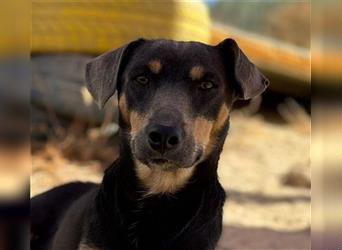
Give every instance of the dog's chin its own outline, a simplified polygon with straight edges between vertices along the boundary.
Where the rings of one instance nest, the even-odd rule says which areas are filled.
[[[152,169],[156,169],[166,171],[174,171],[181,168],[185,168],[187,166],[184,166],[179,163],[163,158],[152,158],[150,159],[138,159],[138,161],[142,163],[148,167]]]
[[[156,158],[142,159],[138,159],[139,161],[148,167],[152,169],[157,169],[167,171],[174,171],[178,169],[183,169],[193,167],[193,166],[198,164],[200,161],[202,154],[197,154],[199,155],[196,155],[195,159],[185,163],[183,162],[179,162],[172,160],[164,158]]]
[[[151,167],[149,168],[153,168],[160,169],[166,171],[173,171],[177,169],[181,168],[183,167],[179,164],[169,160],[161,158],[154,158],[156,159],[152,159],[148,160],[147,166]]]
[[[203,155],[203,151],[201,147],[197,147],[197,150],[189,154],[192,155],[189,157],[178,155],[178,159],[168,157],[161,155],[154,155],[150,152],[145,152],[140,150],[137,144],[132,139],[131,145],[133,156],[133,158],[151,169],[156,169],[168,171],[174,171],[180,169],[190,168],[198,164],[202,159]]]

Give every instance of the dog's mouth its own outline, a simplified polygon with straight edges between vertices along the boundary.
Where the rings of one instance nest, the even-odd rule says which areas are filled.
[[[153,158],[155,159],[151,159],[150,161],[152,164],[161,165],[171,163],[169,160],[161,158]]]
[[[170,160],[163,158],[153,158],[149,160],[147,165],[152,168],[157,168],[168,171],[171,171],[179,168],[179,165],[176,163]]]
[[[142,142],[135,138],[131,140],[132,153],[134,158],[148,167],[152,169],[158,169],[163,170],[170,171],[182,168],[189,168],[196,165],[202,161],[203,154],[203,150],[201,146],[196,146],[194,153],[189,150],[185,149],[182,151],[177,153],[173,152],[169,153],[161,154],[151,151],[145,145],[143,140]]]
[[[152,167],[156,167],[161,168],[164,170],[172,170],[180,168],[185,168],[190,167],[196,164],[200,161],[202,154],[203,153],[199,152],[196,157],[195,159],[190,166],[182,166],[175,162],[171,160],[164,158],[153,158],[148,160],[148,166]]]

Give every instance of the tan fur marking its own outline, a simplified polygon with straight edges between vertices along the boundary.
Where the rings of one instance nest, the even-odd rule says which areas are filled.
[[[155,60],[151,60],[148,64],[149,67],[152,73],[159,74],[161,70],[162,66],[162,65],[159,59],[153,59]]]
[[[192,67],[190,71],[190,77],[193,81],[198,80],[199,80],[203,77],[204,73],[204,68],[202,66],[198,65],[193,67]]]
[[[91,247],[83,243],[82,242],[79,246],[78,250],[101,250],[98,248]]]
[[[213,121],[210,121],[203,117],[199,117],[195,119],[194,124],[193,135],[196,141],[196,143],[200,144],[204,147],[206,146],[209,141],[210,137],[210,132],[212,129],[213,125]]]
[[[220,109],[218,116],[213,125],[212,129],[210,133],[210,137],[209,141],[205,150],[205,156],[209,155],[215,147],[217,143],[217,133],[222,127],[227,119],[229,114],[229,110],[226,104],[223,104]]]
[[[122,117],[126,123],[129,123],[129,120],[130,114],[127,107],[127,104],[125,95],[122,95],[119,100],[119,109],[122,116]]]
[[[211,134],[215,134],[219,129],[221,129],[227,119],[229,114],[229,110],[226,104],[223,104],[220,109],[217,119],[215,120],[213,128]]]
[[[124,95],[120,97],[119,102],[119,107],[122,117],[125,121],[127,123],[131,126],[131,131],[132,137],[134,137],[144,125],[145,121],[145,117],[141,115],[134,111],[130,112],[128,110],[126,101],[126,97]]]
[[[136,171],[138,176],[142,183],[148,190],[146,195],[174,193],[186,185],[192,174],[195,167],[185,168],[181,168],[170,171],[166,171],[159,168],[150,168],[140,162],[136,161]]]
[[[134,111],[133,110],[130,114],[130,117],[131,133],[133,139],[136,135],[144,125],[146,120],[144,116],[141,115]]]
[[[212,151],[216,144],[216,133],[221,129],[229,115],[229,110],[226,104],[223,104],[220,109],[217,119],[214,121],[210,121],[203,117],[199,117],[195,119],[194,124],[194,126],[193,135],[197,143],[203,146],[204,148],[204,156],[208,156]]]

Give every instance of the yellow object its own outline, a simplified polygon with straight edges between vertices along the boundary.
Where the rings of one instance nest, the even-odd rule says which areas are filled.
[[[193,40],[207,43],[210,42],[210,19],[208,11],[205,5],[199,1],[194,2],[180,1],[149,1],[145,0],[135,1],[132,0],[120,1],[111,0],[107,1],[63,1],[41,0],[32,2],[32,52],[67,52],[100,53],[114,48],[140,37],[149,38],[166,38],[178,40]]]
[[[31,5],[29,1],[15,0],[9,1],[0,1],[0,60],[4,59],[15,58],[19,58],[23,60],[29,60],[30,52],[30,45],[31,23]]]

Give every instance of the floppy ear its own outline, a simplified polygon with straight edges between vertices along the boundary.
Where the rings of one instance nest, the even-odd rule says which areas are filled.
[[[235,40],[231,39],[226,39],[217,45],[221,50],[222,56],[228,70],[227,74],[232,76],[235,82],[236,86],[236,95],[237,99],[247,100],[261,94],[266,89],[269,84],[269,80],[262,74],[252,62],[250,62],[246,55],[240,49]]]
[[[103,108],[106,103],[111,96],[115,93],[119,77],[120,70],[122,66],[124,58],[128,53],[128,51],[134,47],[139,43],[143,41],[143,39],[139,39],[123,46],[113,51],[107,52],[93,59],[86,64],[86,83],[88,90],[91,94],[100,108]]]

